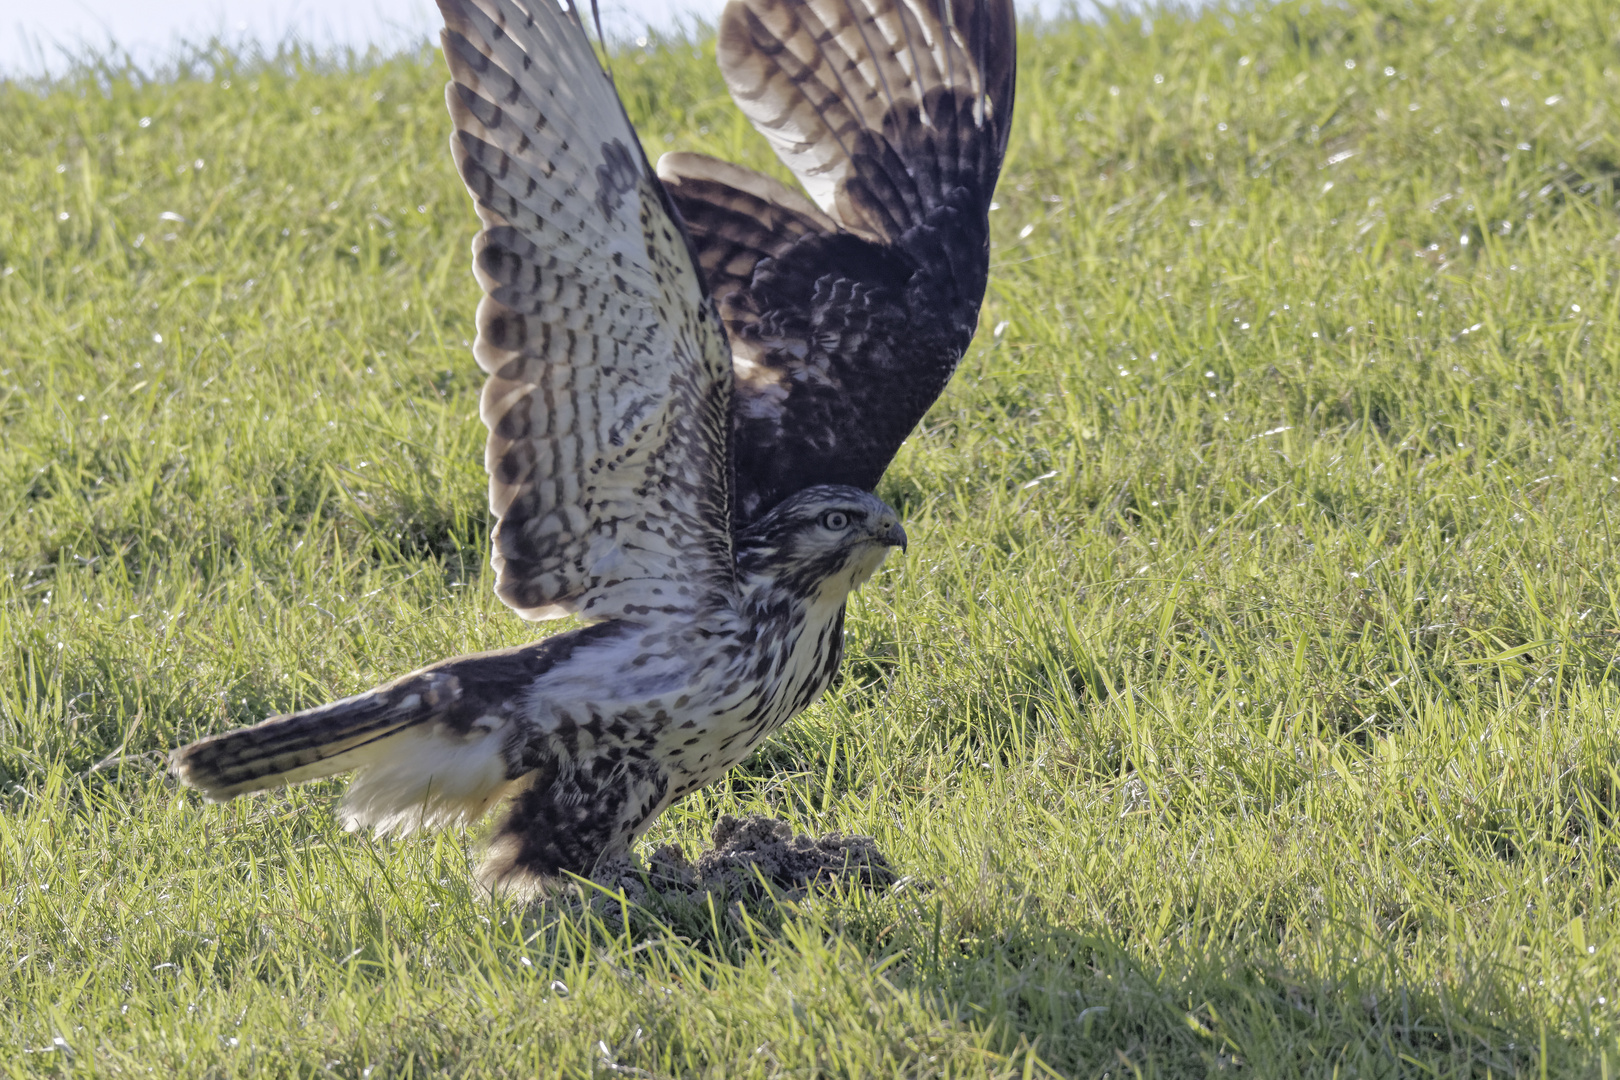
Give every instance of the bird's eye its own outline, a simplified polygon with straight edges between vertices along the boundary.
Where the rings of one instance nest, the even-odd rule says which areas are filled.
[[[846,528],[850,522],[847,513],[835,510],[829,511],[822,515],[821,524],[829,530],[840,531]]]

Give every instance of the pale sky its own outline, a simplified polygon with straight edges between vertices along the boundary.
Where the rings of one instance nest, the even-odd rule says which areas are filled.
[[[290,36],[319,47],[378,46],[389,52],[411,47],[426,38],[436,41],[440,22],[434,0],[0,0],[0,77],[61,73],[69,55],[83,55],[86,46],[105,51],[110,43],[131,54],[139,65],[149,69],[173,55],[178,42],[204,43],[216,35],[231,43],[249,41],[272,46]],[[649,26],[671,28],[692,14],[713,22],[726,0],[599,0],[604,26],[610,34],[634,38]],[[1018,0],[1019,15],[1074,9],[1087,14],[1119,2],[1130,6],[1134,0]]]
[[[318,46],[378,46],[392,51],[429,37],[436,41],[440,20],[433,0],[0,0],[0,75],[34,75],[62,70],[65,50],[82,54],[81,43],[104,49],[110,42],[129,52],[145,68],[166,59],[179,41],[204,42],[216,34],[229,41],[249,40],[273,45],[291,35]],[[695,12],[712,20],[724,6],[724,0],[599,0],[605,29],[632,37],[650,25],[671,26],[682,13]]]

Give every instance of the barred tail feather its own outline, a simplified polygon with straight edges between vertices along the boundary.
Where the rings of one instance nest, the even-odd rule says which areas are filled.
[[[211,801],[223,801],[245,794],[357,771],[340,810],[340,818],[351,831],[370,826],[380,834],[403,834],[476,820],[511,787],[508,775],[515,734],[511,717],[497,714],[467,716],[461,680],[449,672],[429,670],[368,692],[290,715],[274,717],[255,726],[207,738],[172,752],[170,770],[182,783],[197,788]]]
[[[359,766],[366,750],[412,723],[426,718],[431,708],[415,694],[394,701],[386,692],[372,691],[290,715],[274,717],[247,728],[212,736],[178,749],[171,756],[171,772],[184,783],[200,790],[210,801],[224,801],[248,793],[333,776]]]

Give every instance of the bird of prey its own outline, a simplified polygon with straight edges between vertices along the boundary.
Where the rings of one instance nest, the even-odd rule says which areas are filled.
[[[473,270],[482,288],[473,356],[488,376],[482,394],[497,595],[530,621],[577,615],[580,627],[518,648],[443,661],[356,696],[201,740],[172,753],[173,774],[213,800],[354,771],[340,814],[349,827],[396,833],[473,821],[506,798],[479,876],[488,887],[533,894],[624,852],[675,799],[719,777],[828,688],[840,666],[845,601],[906,538],[894,511],[871,493],[901,443],[944,387],[974,333],[988,270],[988,209],[1007,141],[1014,89],[1015,25],[1011,0],[733,0],[719,22],[718,61],[733,98],[805,188],[802,194],[765,175],[709,157],[677,152],[651,167],[575,10],[554,0],[441,0],[452,152],[483,226],[473,243]]]

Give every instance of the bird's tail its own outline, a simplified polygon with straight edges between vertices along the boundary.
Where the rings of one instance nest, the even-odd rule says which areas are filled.
[[[476,820],[508,788],[512,745],[510,720],[498,715],[468,716],[461,678],[443,668],[424,670],[362,694],[194,742],[171,753],[169,770],[183,783],[198,789],[211,801],[224,801],[244,794],[358,771],[339,813],[350,830],[371,825],[380,833],[401,833]]]

